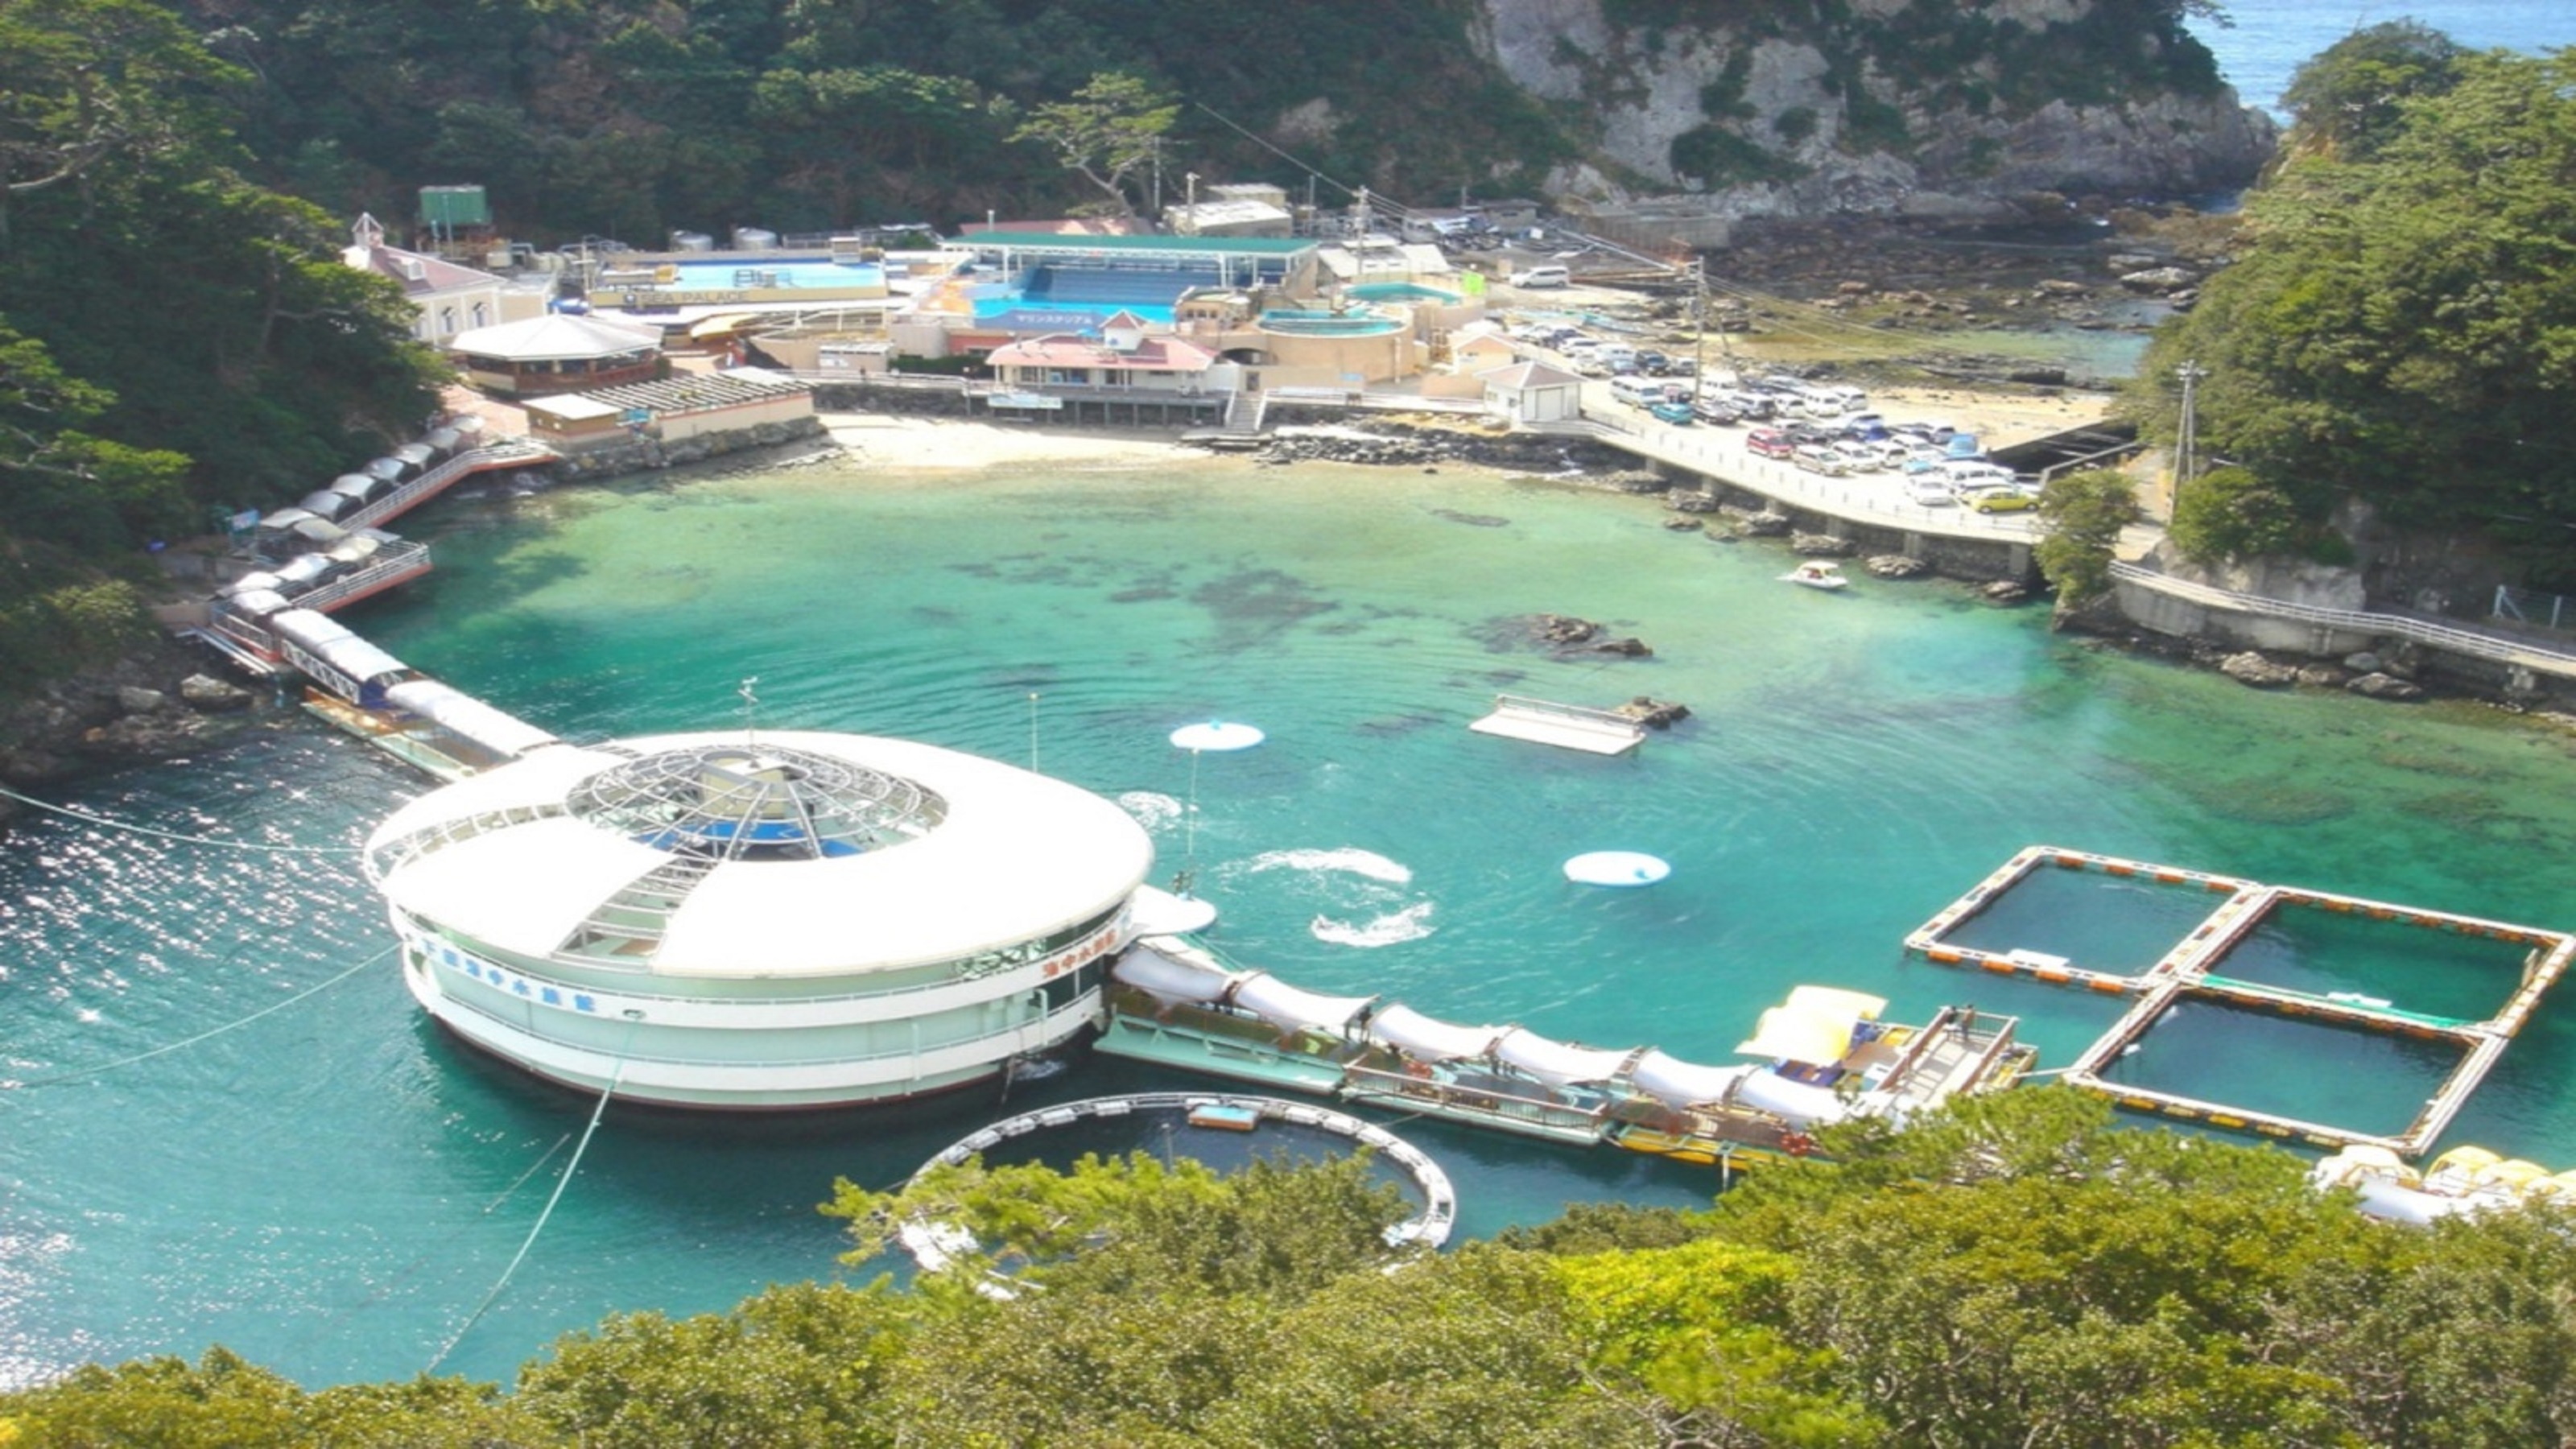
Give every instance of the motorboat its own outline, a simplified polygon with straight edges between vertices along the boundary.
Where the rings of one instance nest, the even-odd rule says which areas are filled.
[[[1791,572],[1778,576],[1783,581],[1823,590],[1839,590],[1847,587],[1848,581],[1841,573],[1837,564],[1828,561],[1810,560],[1801,562]]]

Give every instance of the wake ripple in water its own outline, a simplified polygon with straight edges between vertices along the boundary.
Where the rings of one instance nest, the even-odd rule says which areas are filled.
[[[1166,829],[1180,820],[1184,807],[1180,800],[1168,795],[1142,790],[1122,793],[1116,797],[1116,804],[1150,832]]]
[[[1323,908],[1313,916],[1309,929],[1314,938],[1332,944],[1369,949],[1430,936],[1433,902],[1405,899],[1414,874],[1409,867],[1366,849],[1344,847],[1336,849],[1296,849],[1265,852],[1235,869],[1243,876],[1281,870],[1297,872],[1298,889]]]
[[[1410,869],[1384,856],[1359,848],[1346,847],[1333,850],[1303,849],[1267,852],[1255,858],[1243,867],[1245,873],[1259,873],[1276,869],[1289,869],[1311,872],[1342,871],[1397,885],[1408,884],[1413,879]]]
[[[1311,923],[1309,929],[1315,938],[1326,943],[1362,948],[1373,948],[1424,938],[1434,929],[1427,923],[1435,908],[1433,902],[1423,901],[1392,913],[1380,915],[1360,925],[1318,914]]]

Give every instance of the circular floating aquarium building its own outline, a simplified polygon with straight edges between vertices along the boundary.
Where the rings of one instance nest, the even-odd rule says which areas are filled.
[[[1073,1038],[1096,1019],[1107,963],[1135,934],[1130,909],[1153,859],[1146,831],[1111,802],[1069,784],[976,756],[890,738],[814,732],[670,734],[587,747],[556,746],[426,795],[397,811],[368,840],[364,859],[401,939],[405,985],[432,1016],[471,1043],[555,1082],[635,1100],[710,1108],[810,1107],[895,1099],[963,1085]]]

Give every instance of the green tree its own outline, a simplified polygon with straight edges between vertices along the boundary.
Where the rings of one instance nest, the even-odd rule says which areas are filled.
[[[2414,20],[2397,20],[2358,28],[2301,66],[2282,98],[2295,123],[2294,145],[2320,147],[2345,160],[2367,160],[2401,127],[2401,105],[2412,98],[2442,94],[2455,82],[2461,49],[2446,35]]]
[[[2301,518],[2298,503],[2285,491],[2266,484],[2249,469],[2233,466],[2214,469],[2181,485],[2167,533],[2187,557],[2204,561],[2237,560],[2291,551],[2307,540],[2310,531]]]
[[[2564,555],[2566,521],[2576,510],[2576,245],[2576,188],[2576,51],[2535,58],[2498,53],[2457,56],[2445,85],[2393,100],[2356,160],[2327,147],[2294,157],[2247,202],[2252,250],[2206,285],[2199,306],[2158,333],[2141,375],[2160,378],[2185,357],[2209,366],[2198,412],[2200,438],[2293,501],[2302,521],[2318,522],[2346,495],[2362,499],[2396,524],[2477,529]],[[2172,436],[2175,403],[2159,389],[2137,388],[2127,405],[2152,435]]]
[[[2045,485],[2036,507],[2047,531],[2034,548],[2034,560],[2067,607],[2082,606],[2107,592],[2112,581],[2110,572],[2121,530],[2138,516],[2134,491],[2126,476],[2114,470],[2100,469],[2061,475]]]
[[[1038,104],[1011,137],[1012,141],[1034,143],[1053,153],[1060,164],[1079,175],[1106,196],[1103,209],[1117,216],[1133,216],[1137,209],[1126,183],[1159,154],[1160,144],[1180,114],[1180,105],[1134,74],[1113,73],[1096,74],[1068,100]]]
[[[0,129],[0,247],[9,241],[13,205],[22,198],[86,180],[107,166],[132,166],[201,148],[230,149],[212,93],[247,77],[209,54],[169,9],[137,0],[0,0]]]

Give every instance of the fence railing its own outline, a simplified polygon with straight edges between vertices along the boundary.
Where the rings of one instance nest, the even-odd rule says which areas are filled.
[[[2556,630],[2576,627],[2576,609],[2569,608],[2569,599],[2566,595],[2521,589],[2499,584],[2491,610],[2491,617],[2511,620],[2533,627]]]
[[[2558,649],[2539,643],[2442,624],[2405,615],[2337,609],[2249,594],[2185,580],[2128,563],[2116,561],[2111,567],[2113,578],[2209,607],[2301,621],[2364,634],[2403,638],[2454,652],[2561,674],[2576,674],[2576,651]]]

